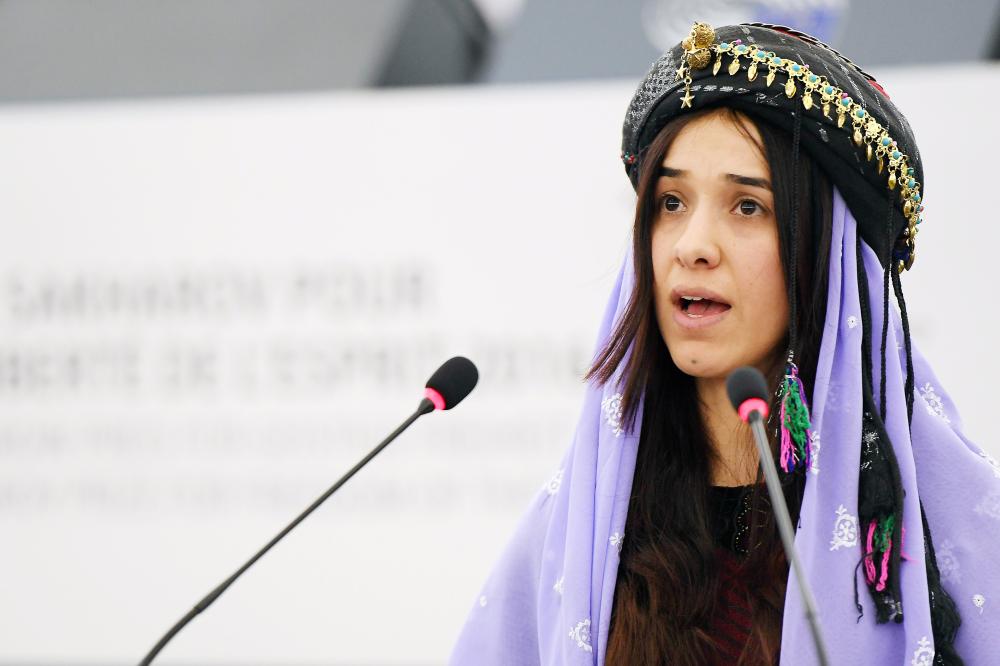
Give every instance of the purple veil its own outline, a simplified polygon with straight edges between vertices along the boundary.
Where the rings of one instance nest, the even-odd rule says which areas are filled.
[[[873,603],[859,571],[858,590],[865,615],[858,621],[852,582],[865,536],[858,526],[858,468],[861,455],[862,411],[862,319],[857,277],[856,220],[835,188],[827,312],[812,399],[813,454],[802,501],[796,544],[819,606],[821,621],[833,664],[884,664],[932,666],[934,656],[920,506],[922,502],[933,539],[942,585],[955,601],[962,621],[954,646],[967,665],[997,663],[1000,644],[1000,463],[963,436],[957,409],[913,344],[914,394],[912,428],[907,427],[905,355],[900,317],[891,307],[886,358],[887,430],[894,448],[905,493],[903,559],[900,571],[904,622],[876,624]],[[642,418],[641,404],[634,431],[623,426],[617,380],[602,387],[589,385],[573,442],[555,473],[536,496],[479,594],[449,661],[455,665],[603,664]],[[785,601],[781,651],[782,664],[817,664],[794,576],[789,577]],[[634,278],[630,253],[623,263],[602,320],[596,349],[601,350],[626,306]],[[874,252],[862,241],[862,253],[872,303],[881,303],[883,271]],[[882,336],[882,308],[871,308],[872,339]],[[877,346],[873,346],[876,392],[881,363]]]

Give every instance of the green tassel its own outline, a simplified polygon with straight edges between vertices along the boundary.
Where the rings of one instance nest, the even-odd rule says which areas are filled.
[[[794,363],[790,363],[786,372],[783,388],[781,411],[782,436],[781,441],[781,467],[786,472],[790,472],[803,463],[808,466],[810,462],[809,438],[811,427],[809,411],[803,395],[803,388],[798,376],[798,370]]]
[[[894,526],[894,516],[890,515],[881,520],[879,526],[876,530],[876,534],[874,540],[875,547],[878,552],[885,552],[888,547],[888,540],[891,538]]]

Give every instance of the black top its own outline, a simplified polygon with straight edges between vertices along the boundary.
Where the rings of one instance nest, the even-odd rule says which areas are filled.
[[[755,486],[751,485],[730,487],[710,486],[708,495],[710,528],[716,544],[716,556],[720,583],[716,607],[713,613],[709,630],[716,644],[716,650],[707,663],[713,666],[731,666],[739,660],[751,636],[753,621],[746,576],[742,568],[742,563],[747,553],[747,539],[749,520]],[[767,493],[762,484],[757,491]]]
[[[710,530],[717,545],[735,555],[744,556],[749,551],[746,544],[754,484],[740,486],[710,486],[708,494]],[[766,489],[762,483],[759,492],[766,493]]]

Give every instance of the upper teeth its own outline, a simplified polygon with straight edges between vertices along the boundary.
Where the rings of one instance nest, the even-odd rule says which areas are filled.
[[[694,301],[698,301],[703,300],[703,297],[687,296],[682,296],[682,299],[687,300]]]

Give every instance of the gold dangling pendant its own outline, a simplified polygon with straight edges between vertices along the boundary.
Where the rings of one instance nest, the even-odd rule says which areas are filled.
[[[838,113],[837,124],[838,128],[842,128],[844,124],[846,118],[845,114],[838,109]]]
[[[867,144],[866,151],[866,153],[867,161],[871,161],[873,157],[873,150],[871,144]]]
[[[713,66],[713,76],[718,74],[722,64],[722,55],[720,52]]]
[[[908,218],[912,212],[912,205],[911,200],[907,199],[904,203],[904,209],[903,207],[904,216]]]
[[[855,128],[853,135],[853,140],[856,146],[860,146],[863,140],[863,138],[860,129]]]
[[[689,75],[685,77],[684,84],[684,95],[681,100],[681,108],[692,108],[691,102],[694,97],[691,93],[690,88],[692,81],[691,76]]]
[[[729,66],[728,71],[729,75],[734,75],[738,72],[739,68],[739,61],[738,57],[734,55],[732,61]]]
[[[880,175],[883,171],[884,167],[884,162],[882,157],[880,156],[878,160],[878,172]]]
[[[786,83],[785,88],[785,93],[788,98],[790,98],[794,96],[796,92],[796,88],[794,78],[790,75]]]
[[[769,72],[766,77],[766,86],[768,86],[769,87],[772,83],[774,79],[776,72],[774,69],[769,69]]]
[[[757,62],[755,61],[751,63],[748,69],[748,81],[754,81],[757,75]]]
[[[890,171],[890,174],[888,178],[888,186],[890,190],[894,190],[897,182],[895,171]]]
[[[830,118],[830,113],[829,115],[830,107],[829,103],[824,103],[822,107],[823,115],[828,118]]]
[[[806,92],[803,97],[803,105],[806,110],[810,110],[813,105],[813,100],[812,96],[810,92]]]

